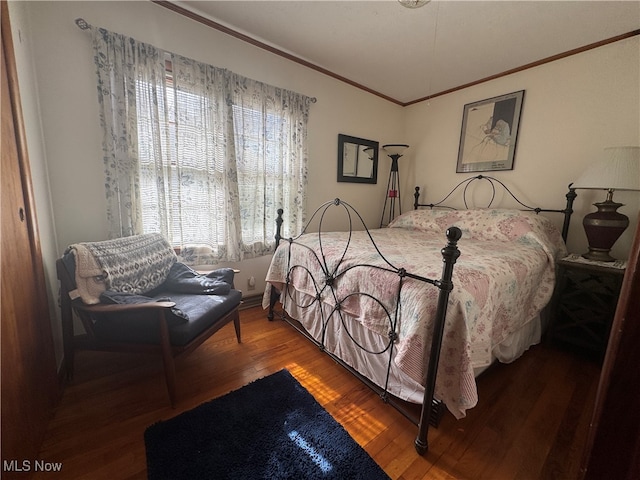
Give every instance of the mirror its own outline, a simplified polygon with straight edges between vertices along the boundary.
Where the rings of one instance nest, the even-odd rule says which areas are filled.
[[[339,134],[338,137],[338,171],[337,182],[343,182],[364,183],[377,184],[377,179],[378,155],[379,143],[375,141]]]

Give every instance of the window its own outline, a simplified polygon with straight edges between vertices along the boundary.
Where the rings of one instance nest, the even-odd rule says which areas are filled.
[[[252,80],[229,71],[180,56],[102,29],[95,29],[94,42],[104,139],[103,144],[106,171],[107,215],[111,237],[147,232],[161,232],[189,258],[182,258],[193,264],[214,264],[220,261],[236,261],[273,252],[276,212],[279,207],[286,211],[285,231],[298,232],[303,227],[307,177],[306,129],[310,99],[300,94]]]

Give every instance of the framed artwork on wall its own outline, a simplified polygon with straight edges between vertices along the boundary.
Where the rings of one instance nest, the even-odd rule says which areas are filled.
[[[515,152],[524,95],[524,90],[464,105],[459,149],[456,173],[508,170],[513,170]]]

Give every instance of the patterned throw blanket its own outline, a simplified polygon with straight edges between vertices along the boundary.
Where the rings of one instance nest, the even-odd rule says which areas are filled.
[[[161,234],[154,233],[133,236],[98,242],[88,242],[71,245],[66,251],[75,254],[76,266],[76,279],[77,293],[86,304],[100,304],[100,294],[106,290],[136,294],[141,294],[156,288],[164,282],[172,266],[178,260],[171,246]]]

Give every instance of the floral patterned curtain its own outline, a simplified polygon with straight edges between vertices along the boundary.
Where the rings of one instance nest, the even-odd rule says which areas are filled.
[[[224,69],[204,64],[102,29],[94,29],[95,62],[97,70],[106,178],[107,216],[111,238],[141,233],[160,232],[174,245],[181,248],[182,260],[193,265],[209,265],[224,261],[236,261],[273,252],[276,210],[282,207],[286,213],[285,231],[299,232],[304,224],[307,178],[307,125],[310,97],[249,79]]]

